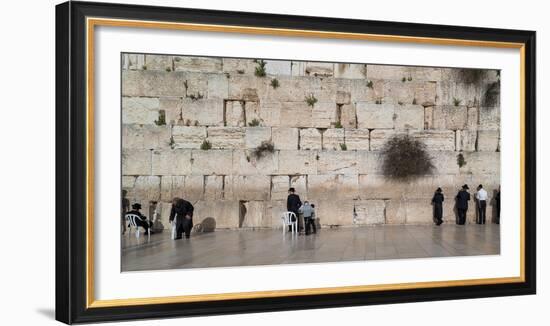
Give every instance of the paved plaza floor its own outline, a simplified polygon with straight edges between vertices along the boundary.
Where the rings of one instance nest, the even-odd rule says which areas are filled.
[[[238,266],[332,262],[369,260],[462,256],[477,255],[496,255],[500,253],[500,226],[494,224],[480,225],[444,225],[440,226],[430,225],[391,225],[325,229],[319,230],[317,234],[306,236],[293,236],[289,233],[283,236],[282,230],[218,230],[208,233],[193,233],[190,239],[171,240],[169,230],[153,235],[149,238],[142,234],[140,238],[136,238],[134,233],[122,235],[122,271],[133,271]]]

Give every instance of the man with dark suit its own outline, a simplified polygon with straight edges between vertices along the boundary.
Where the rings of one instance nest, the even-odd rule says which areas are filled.
[[[302,205],[302,203],[299,196],[295,193],[295,188],[291,187],[288,192],[287,203],[287,211],[292,212],[296,215],[296,218],[298,218],[299,210]],[[292,232],[291,227],[290,225],[289,228],[289,232]]]
[[[176,223],[176,235],[175,240],[182,239],[182,234],[185,233],[185,237],[188,238],[190,237],[190,233],[193,226],[192,218],[194,209],[193,205],[189,202],[183,199],[179,198],[174,198],[172,202],[172,206],[169,219],[170,223]]]
[[[142,205],[138,203],[134,203],[132,206],[132,210],[126,213],[126,215],[132,214],[138,216],[139,218],[135,220],[136,226],[144,228],[146,234],[148,231],[152,225],[152,222],[148,221],[146,216],[143,215],[140,211],[141,208],[142,210]],[[155,233],[151,231],[150,233]]]
[[[458,215],[458,223],[456,224],[463,225],[464,225],[466,221],[466,216],[468,208],[468,201],[470,201],[470,195],[467,190],[469,189],[468,185],[466,184],[462,186],[462,190],[459,191],[455,198],[456,200],[456,204]]]

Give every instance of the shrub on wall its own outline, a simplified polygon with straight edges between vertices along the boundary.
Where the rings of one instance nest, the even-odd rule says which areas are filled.
[[[391,178],[404,180],[414,178],[431,173],[434,167],[428,154],[425,144],[407,135],[397,135],[388,140],[382,152],[383,156],[383,171],[386,176]]]

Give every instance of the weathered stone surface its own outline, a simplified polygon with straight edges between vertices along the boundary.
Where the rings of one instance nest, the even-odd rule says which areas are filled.
[[[345,129],[345,143],[348,150],[362,150],[369,151],[369,129]]]
[[[430,199],[409,199],[405,201],[406,217],[406,224],[416,224],[433,223],[433,207],[430,203]]]
[[[245,128],[239,127],[209,127],[207,130],[207,139],[211,144],[214,149],[245,149]]]
[[[467,129],[470,130],[477,130],[478,128],[479,121],[478,108],[476,107],[470,107],[466,110],[468,110],[467,117]]]
[[[165,126],[145,125],[135,125],[137,124],[130,125],[122,124],[122,147],[126,149],[161,149],[170,148],[170,127]]]
[[[434,115],[433,110],[434,112],[434,106],[424,107],[424,129],[433,129],[434,127]]]
[[[419,105],[398,105],[394,110],[394,123],[395,129],[400,130],[405,130],[414,129],[419,130],[424,128],[424,108]]]
[[[337,198],[344,199],[354,199],[358,197],[358,174],[324,174],[322,175],[308,175],[308,199],[313,202],[318,201],[329,200]]]
[[[272,217],[271,213],[268,209],[266,201],[245,201],[247,202],[242,202],[240,206],[241,210],[241,215],[240,228],[255,228],[270,227],[272,223]]]
[[[134,70],[123,70],[122,75],[122,96],[145,96],[149,97],[162,96],[185,96],[186,92],[186,88],[184,84],[184,73],[178,73],[162,71]]]
[[[162,176],[161,178],[160,187],[161,191],[160,196],[160,200],[167,202],[171,202],[174,197],[185,198],[185,176]]]
[[[194,204],[194,214],[193,218],[195,223],[199,223],[206,218],[212,218],[215,220],[217,229],[232,228],[239,228],[239,202],[232,200],[220,200],[216,201],[202,200]]]
[[[491,151],[495,152],[499,146],[500,132],[497,130],[479,130],[478,133],[477,146],[478,144],[477,151]]]
[[[340,107],[340,122],[343,128],[357,128],[357,120],[356,113],[355,104],[345,104]]]
[[[338,63],[334,65],[334,78],[340,78],[361,79],[366,78],[367,69],[365,64],[346,64]]]
[[[271,153],[267,153],[259,159],[254,154],[252,150],[233,150],[233,165],[232,172],[236,175],[262,175],[275,174],[278,170],[278,152]]]
[[[455,174],[459,174],[459,169],[457,161],[457,155],[461,153],[454,151],[432,151],[427,153],[431,158],[432,164],[434,165],[434,169],[433,174],[440,175]]]
[[[230,175],[232,170],[233,151],[229,150],[217,150],[214,149],[210,150],[193,150],[191,154],[192,158],[192,164],[191,173],[194,175]]]
[[[336,123],[337,117],[337,105],[333,102],[319,102],[315,103],[311,111],[312,118],[311,122],[313,127],[320,128],[328,128]]]
[[[317,151],[299,151],[281,150],[279,153],[279,169],[278,174],[289,175],[317,174]]]
[[[375,129],[370,132],[370,150],[373,151],[378,151],[383,150],[384,146],[388,140],[392,137],[397,134],[402,134],[400,133],[396,133],[395,130],[391,129]]]
[[[500,107],[482,107],[477,110],[479,110],[479,129],[486,130],[498,130],[500,127]]]
[[[342,150],[343,145],[345,150],[345,132],[343,128],[332,128],[324,131],[322,135],[322,150]]]
[[[281,75],[290,76],[291,74],[291,63],[290,61],[280,60],[265,60],[266,65],[265,68],[267,74],[272,75]]]
[[[322,135],[319,129],[313,128],[309,128],[305,129],[299,129],[299,148],[302,150],[315,150],[322,149]]]
[[[306,62],[305,65],[305,71],[306,75],[315,76],[333,76],[334,72],[334,64],[332,63],[316,62]]]
[[[207,134],[206,131],[206,127],[184,126],[172,126],[172,132],[173,148],[178,149],[180,148],[185,149],[199,149],[201,145],[206,138]]]
[[[158,110],[159,110],[159,98],[132,97],[122,97],[122,124],[154,124],[158,120],[159,116]]]
[[[290,186],[290,181],[288,176],[272,176],[271,179],[271,200],[286,200],[286,199],[288,195],[288,190]]]
[[[248,102],[245,102],[245,110],[246,126],[250,126],[255,123],[255,120],[258,120],[260,122],[259,126],[266,126],[265,122],[261,120],[260,104],[257,102],[246,101]]]
[[[181,118],[182,108],[183,99],[178,97],[172,97],[168,98],[164,97],[159,99],[159,111],[164,112],[165,118],[166,123],[170,125],[182,124]]]
[[[193,57],[186,56],[175,56],[173,62],[174,60],[174,67],[176,71],[187,71],[192,72],[211,73],[222,72],[222,59],[220,58]]]
[[[402,200],[385,200],[386,206],[386,212],[385,210],[386,222],[388,224],[402,224],[406,223],[406,203]]]
[[[263,81],[259,78],[254,76],[244,75],[231,75],[228,82],[228,93],[229,99],[235,100],[250,101],[259,101],[259,89],[261,90]]]
[[[349,105],[351,101],[351,94],[350,92],[342,91],[337,91],[336,96],[336,104],[344,105],[343,104]]]
[[[365,102],[367,101],[374,102],[374,83],[372,83],[372,88],[367,85],[371,85],[370,80],[354,79],[356,80],[347,80],[349,83],[349,90],[351,98],[351,103],[361,102]]]
[[[354,200],[323,200],[318,202],[313,202],[316,206],[316,217],[320,225],[329,227],[334,226],[338,226],[353,225],[353,218]]]
[[[463,153],[466,163],[467,164],[460,168],[460,173],[463,173],[476,175],[493,174],[497,175],[500,174],[500,152],[465,152]]]
[[[236,74],[240,74],[253,75],[255,71],[257,65],[253,59],[244,59],[222,58],[223,68],[223,72],[227,73]]]
[[[297,150],[298,148],[299,128],[277,127],[272,127],[272,139],[274,146],[276,150]]]
[[[436,83],[437,98],[436,103],[438,105],[457,105],[455,104],[464,105],[469,107],[476,106],[479,102],[480,104],[481,92],[480,86],[473,83],[467,83],[450,80],[446,80]]]
[[[157,175],[188,175],[191,171],[191,151],[183,149],[176,149],[174,150],[156,150],[152,152],[152,174]]]
[[[224,117],[223,116],[223,108],[224,104],[222,99],[202,99],[196,100],[188,99],[184,99],[182,105],[182,118],[188,125],[187,121],[189,121],[191,125],[212,126],[223,126]]]
[[[442,106],[435,106],[433,112],[434,125],[434,129],[449,130],[465,129],[468,124],[468,108],[465,106],[444,105]]]
[[[271,127],[246,127],[245,130],[245,145],[247,149],[255,149],[259,147],[263,142],[271,142]]]
[[[286,197],[285,200],[275,201],[268,202],[267,207],[268,211],[271,212],[271,228],[282,228],[283,224],[282,223],[282,217],[283,213],[287,211],[286,208]]]
[[[189,175],[185,177],[185,184],[183,192],[183,198],[192,202],[202,199],[204,194],[204,176],[198,175]]]
[[[428,150],[455,151],[455,132],[448,130],[443,131],[435,130],[425,130],[422,131],[411,133],[411,136],[423,142],[426,146]]]
[[[151,175],[151,151],[146,149],[142,150],[131,149],[131,150],[126,149],[122,149],[122,175]]]
[[[142,201],[159,200],[160,198],[160,177],[156,176],[137,176],[134,187],[134,196]]]
[[[128,189],[132,189],[134,187],[136,178],[135,176],[124,176],[123,174],[122,179],[122,188],[128,190]]]
[[[409,104],[427,106],[435,105],[436,91],[436,84],[431,82],[413,81],[407,81],[373,80],[372,95],[369,99],[371,103],[378,100],[385,104],[401,104],[399,105]]]
[[[225,176],[210,175],[212,176],[204,176],[204,200],[220,200],[224,199],[224,180]]]
[[[298,194],[302,200],[307,200],[308,198],[307,179],[307,175],[292,175],[294,176],[290,176],[290,187],[291,187],[295,188],[296,194]]]
[[[385,200],[359,200],[354,203],[354,207],[355,217],[353,222],[357,225],[385,224]]]
[[[225,125],[232,127],[240,127],[245,126],[245,118],[244,101],[225,101]]]
[[[209,74],[206,74],[198,72],[181,72],[186,92],[185,93],[185,97],[189,98],[194,97],[206,97],[208,93],[208,78]]]
[[[361,174],[383,174],[383,162],[382,153],[375,151],[357,151],[358,167],[358,172]]]
[[[363,102],[357,102],[356,105],[356,112],[357,116],[358,128],[364,129],[385,128],[394,128],[394,122],[393,118],[394,114],[394,106],[386,104],[374,104]]]
[[[259,110],[260,120],[263,126],[267,126],[276,127],[281,126],[281,111],[282,105],[278,102],[262,102],[258,103],[260,108]]]
[[[142,70],[145,63],[145,55],[141,54],[134,54],[128,53],[130,54],[123,54],[123,69],[126,70]]]
[[[475,130],[460,130],[456,132],[458,142],[457,151],[476,151],[477,131]]]
[[[207,78],[208,96],[209,99],[224,99],[228,98],[229,87],[228,84],[228,77],[224,74],[209,74]]]
[[[334,151],[325,151],[319,152],[318,171],[319,174],[357,174],[358,170],[357,153],[354,151]]]
[[[173,71],[172,59],[172,56],[158,55],[145,55],[145,65],[148,71],[149,70]]]
[[[294,76],[305,76],[306,74],[305,69],[306,71],[306,63],[301,61],[292,61],[291,64],[291,75]]]
[[[271,180],[270,176],[263,175],[235,176],[225,176],[225,199],[232,199],[244,201],[255,200],[269,200],[271,185]]]
[[[442,72],[441,68],[400,66],[386,65],[379,65],[367,64],[367,77],[373,79],[384,79],[400,81],[404,78],[408,81],[409,77],[413,81],[442,81]]]

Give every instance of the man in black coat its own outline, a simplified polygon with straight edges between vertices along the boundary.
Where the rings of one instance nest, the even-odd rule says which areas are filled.
[[[462,190],[459,191],[455,198],[456,200],[456,204],[458,215],[458,223],[456,224],[463,225],[464,225],[466,221],[466,216],[468,208],[468,201],[470,201],[470,195],[467,190],[470,188],[466,184],[462,186]]]
[[[287,211],[293,212],[296,216],[297,218],[299,213],[299,209],[302,205],[302,203],[299,196],[295,193],[295,188],[291,187],[293,188],[289,188],[287,200]],[[291,226],[289,226],[289,232],[291,232]]]
[[[126,213],[126,215],[127,215],[131,214],[136,215],[140,218],[134,220],[138,228],[139,227],[143,227],[145,231],[146,234],[152,225],[152,222],[148,221],[146,216],[145,216],[139,211],[142,207],[142,205],[138,203],[134,203],[132,206],[132,210]],[[151,233],[153,233],[152,230]]]
[[[443,222],[442,218],[443,212],[443,206],[444,196],[440,187],[438,187],[432,199],[433,209],[434,218],[436,225],[440,226]]]
[[[185,237],[188,238],[190,237],[190,233],[193,226],[192,218],[194,209],[193,205],[189,202],[183,199],[179,198],[174,198],[172,202],[172,206],[169,219],[170,223],[176,223],[176,236],[175,240],[182,239],[182,233],[185,233]]]

